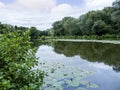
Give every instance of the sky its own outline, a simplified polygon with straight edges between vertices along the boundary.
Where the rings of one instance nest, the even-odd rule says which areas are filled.
[[[104,8],[104,7],[111,6],[114,0],[0,0],[0,22],[9,24],[14,25],[29,27],[34,26],[38,28],[40,30],[44,30],[48,29],[52,27],[53,22],[60,20],[66,16],[71,16],[77,18],[81,15],[86,13],[91,10],[100,10]]]

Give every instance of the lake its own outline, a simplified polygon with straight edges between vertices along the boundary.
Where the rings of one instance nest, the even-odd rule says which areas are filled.
[[[37,57],[39,57],[39,63],[38,68],[45,70],[48,74],[45,78],[45,85],[40,89],[43,90],[120,90],[120,44],[105,43],[97,42],[85,42],[59,41],[55,41],[57,42],[53,42],[41,44],[40,45],[36,54]]]

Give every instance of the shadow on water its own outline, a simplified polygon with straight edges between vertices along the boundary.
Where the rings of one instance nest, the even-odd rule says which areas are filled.
[[[89,61],[90,62],[102,62],[106,64],[106,65],[113,66],[113,70],[116,70],[114,71],[119,72],[120,70],[120,45],[118,44],[107,44],[103,43],[89,42],[63,42],[65,41],[61,42],[62,41],[58,42],[55,42],[51,45],[54,47],[54,51],[59,54],[63,54],[67,57],[72,57],[76,55],[78,55],[83,59],[85,59]]]

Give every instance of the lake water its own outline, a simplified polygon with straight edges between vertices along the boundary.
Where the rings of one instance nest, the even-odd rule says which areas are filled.
[[[41,68],[43,69],[50,73],[45,79],[45,83],[46,83],[42,88],[42,90],[120,90],[120,44],[115,44],[92,42],[74,42],[68,41],[70,42],[64,41],[59,41],[57,42],[53,42],[44,44],[40,44],[40,45],[36,54],[37,57],[39,57],[39,65],[38,65],[41,70]]]

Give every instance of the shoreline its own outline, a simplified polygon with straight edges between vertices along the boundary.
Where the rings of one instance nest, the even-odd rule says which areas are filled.
[[[74,42],[92,42],[105,43],[118,44],[120,44],[120,41],[114,40],[86,40],[74,39],[53,39],[56,41],[61,41]]]

